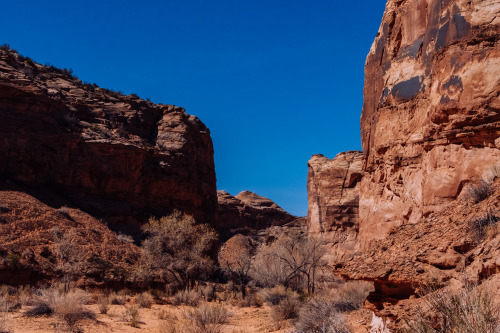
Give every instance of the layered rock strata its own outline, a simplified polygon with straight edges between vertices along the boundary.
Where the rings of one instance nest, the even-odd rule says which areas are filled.
[[[194,215],[197,220],[205,222],[214,222],[217,202],[213,149],[209,130],[198,118],[185,113],[184,109],[171,105],[154,104],[132,95],[126,96],[94,85],[84,84],[68,71],[40,65],[14,51],[3,48],[0,52],[0,176],[4,182],[8,181],[38,189],[42,188],[58,195],[70,206],[78,207],[117,226],[128,227],[137,230],[138,225],[151,216],[161,216],[178,209]]]
[[[345,257],[351,256],[359,250],[358,232],[359,228],[359,192],[363,162],[363,153],[358,151],[351,151],[338,154],[333,160],[321,155],[314,155],[307,164],[309,168],[307,185],[308,195],[308,206],[307,225],[309,234],[313,237],[323,238],[329,246],[329,262],[335,262]]]
[[[362,145],[366,158],[360,192],[360,240],[362,248],[367,249],[375,240],[384,238],[398,225],[417,222],[458,197],[469,182],[486,176],[491,168],[500,163],[500,4],[495,1],[430,0],[389,0],[379,30],[366,61],[363,111],[361,118]]]
[[[232,196],[226,191],[219,190],[217,193],[218,197],[218,211],[219,231],[222,241],[226,240],[232,236],[237,234],[248,235],[256,234],[256,232],[270,227],[283,225],[297,218],[289,214],[270,199],[258,195],[249,191],[243,191],[236,196]]]

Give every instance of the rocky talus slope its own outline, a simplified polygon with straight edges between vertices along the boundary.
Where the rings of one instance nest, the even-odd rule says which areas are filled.
[[[362,145],[366,158],[360,192],[360,247],[367,249],[375,240],[385,238],[395,228],[403,224],[416,223],[458,197],[467,183],[483,177],[492,166],[500,163],[500,4],[496,1],[428,0],[389,0],[377,35],[366,60],[363,110],[361,118]]]
[[[477,203],[467,194],[415,224],[407,224],[396,227],[385,239],[376,241],[370,249],[362,252],[352,259],[346,260],[337,266],[337,272],[346,278],[372,281],[375,285],[375,292],[370,296],[369,300],[380,315],[387,316],[397,323],[401,323],[402,316],[406,315],[410,317],[414,315],[421,303],[418,297],[422,290],[422,286],[430,283],[454,288],[459,287],[466,281],[490,285],[491,291],[496,293],[500,284],[500,224],[496,221],[500,220],[500,179],[496,178],[492,184],[489,197]],[[500,297],[495,300],[500,303]]]
[[[63,203],[71,207],[77,207],[110,223],[113,227],[131,232],[137,231],[139,225],[151,216],[166,215],[176,208],[191,214],[199,221],[214,223],[217,205],[216,184],[212,143],[209,130],[198,118],[185,113],[184,109],[172,105],[154,104],[132,95],[126,96],[94,85],[82,83],[68,71],[38,64],[4,47],[0,51],[0,176],[3,188],[9,188],[9,183],[27,187],[55,207]]]
[[[222,242],[237,234],[248,235],[255,235],[260,230],[266,229],[270,227],[283,225],[296,219],[296,217],[289,214],[270,199],[261,196],[249,191],[244,191],[235,196],[230,195],[228,192],[220,190],[217,192],[218,198],[218,228]]]
[[[307,185],[308,193],[308,205],[307,226],[308,232],[311,236],[324,239],[328,247],[329,262],[334,263],[346,257],[350,257],[359,250],[358,232],[359,228],[359,191],[363,162],[363,153],[358,151],[339,153],[333,160],[321,155],[313,155],[308,164],[309,169]]]
[[[134,265],[140,256],[139,248],[133,244],[130,236],[118,235],[99,220],[79,210],[65,207],[56,209],[23,192],[15,191],[0,191],[0,284],[34,284],[45,280],[49,281],[64,275],[79,278],[79,284],[97,286],[103,284],[107,287],[117,286],[122,287],[131,280]]]

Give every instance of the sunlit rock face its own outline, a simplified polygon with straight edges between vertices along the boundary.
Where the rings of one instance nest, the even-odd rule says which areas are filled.
[[[188,114],[182,108],[171,105],[154,104],[132,95],[126,96],[82,82],[60,70],[37,64],[20,56],[14,51],[0,50],[0,172],[1,180],[51,192],[71,206],[80,208],[115,225],[136,229],[151,216],[165,215],[177,209],[193,215],[199,221],[214,223],[217,206],[216,183],[212,142],[208,128],[196,117]]]
[[[218,230],[222,241],[226,240],[233,236],[238,234],[247,235],[254,235],[259,231],[275,226],[281,226],[298,218],[291,215],[271,200],[249,191],[244,191],[235,196],[230,195],[227,191],[217,190],[218,200]]]
[[[358,151],[351,151],[338,154],[333,160],[321,155],[313,155],[308,164],[309,169],[307,186],[308,192],[308,209],[307,222],[309,236],[323,239],[327,244],[329,261],[333,264],[339,260],[352,255],[359,250],[358,230],[359,226],[359,192],[363,161],[363,153]]]
[[[500,2],[491,0],[478,1],[452,0],[389,0],[377,35],[366,60],[365,74],[364,103],[361,119],[362,145],[366,158],[360,192],[360,220],[359,237],[362,248],[367,248],[376,240],[386,237],[395,226],[416,222],[458,197],[468,182],[487,176],[492,166],[500,164],[500,97],[500,50],[498,42],[500,34]]]

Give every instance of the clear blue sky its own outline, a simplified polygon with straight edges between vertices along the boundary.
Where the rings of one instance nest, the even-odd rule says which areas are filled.
[[[250,190],[270,198],[294,215],[307,215],[307,162],[313,154],[320,153],[332,158],[341,151],[360,149],[359,119],[362,107],[365,58],[378,30],[386,0],[345,1],[331,0],[211,0],[132,1],[128,0],[46,1],[3,0],[0,24],[0,44],[6,43],[38,62],[72,69],[80,79],[129,94],[134,93],[153,101],[185,107],[188,113],[196,115],[210,128],[214,145],[218,187],[235,195],[243,190]]]

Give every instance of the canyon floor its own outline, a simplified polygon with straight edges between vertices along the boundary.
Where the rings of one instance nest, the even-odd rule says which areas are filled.
[[[139,324],[134,328],[126,318],[127,310],[131,305],[111,305],[107,314],[99,314],[98,305],[94,304],[85,307],[97,314],[96,320],[87,319],[81,322],[78,327],[80,332],[94,333],[107,332],[141,332],[164,333],[174,332],[163,326],[168,320],[160,318],[175,316],[182,317],[183,311],[189,311],[189,307],[168,305],[154,305],[150,308],[140,308],[139,313]],[[270,315],[271,310],[269,306],[265,305],[261,307],[242,307],[226,304],[224,306],[229,312],[230,316],[228,322],[220,326],[220,333],[260,333],[273,332],[280,333],[291,332],[293,328],[291,320],[275,322]],[[10,333],[21,332],[25,333],[46,332],[68,332],[67,326],[63,322],[52,316],[45,316],[34,318],[28,318],[23,313],[31,307],[26,306],[13,313],[8,313],[7,325]],[[364,309],[359,309],[348,314],[345,318],[352,333],[365,333],[369,331],[369,326],[372,318],[371,311]],[[180,332],[189,331],[181,328]]]

